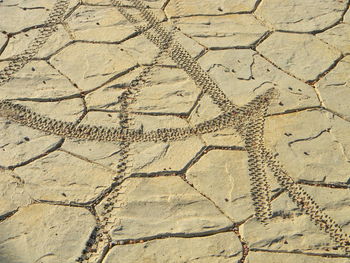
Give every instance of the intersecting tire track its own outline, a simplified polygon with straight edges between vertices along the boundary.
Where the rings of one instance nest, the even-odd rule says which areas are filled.
[[[121,128],[112,128],[84,125],[71,122],[64,122],[49,118],[36,113],[24,106],[7,101],[0,101],[0,116],[27,126],[49,133],[65,137],[105,141],[119,141],[124,149],[120,162],[120,173],[126,173],[130,143],[144,141],[176,141],[200,134],[213,132],[228,127],[235,129],[244,139],[249,158],[248,162],[250,179],[252,185],[251,192],[257,219],[266,224],[271,216],[270,188],[266,178],[265,165],[271,170],[278,183],[286,190],[289,196],[299,209],[309,216],[316,226],[328,234],[334,242],[344,249],[346,253],[350,253],[350,238],[333,219],[323,212],[312,198],[288,175],[274,155],[264,147],[263,132],[266,112],[271,102],[277,95],[276,90],[271,89],[260,95],[243,107],[239,107],[233,104],[213,80],[178,42],[174,40],[172,30],[167,30],[148,8],[139,0],[128,0],[140,13],[141,19],[137,19],[126,11],[121,1],[113,0],[111,1],[125,17],[133,24],[144,22],[143,26],[135,25],[136,29],[143,34],[160,49],[160,53],[167,53],[189,76],[202,91],[210,96],[214,104],[218,106],[224,113],[213,119],[188,128],[158,129],[147,133],[140,130],[130,129],[128,106],[138,92],[136,88],[142,80],[142,75],[121,98],[124,109],[121,113]],[[67,1],[58,0],[46,21],[46,26],[42,28],[39,35],[23,53],[15,57],[8,67],[0,72],[0,85],[10,80],[12,76],[34,57],[38,50],[55,30],[56,26],[61,20],[67,7]],[[112,196],[108,198],[117,198],[118,192],[116,187],[115,197]],[[111,212],[107,209],[114,209],[107,206],[106,212]]]
[[[293,180],[281,166],[275,156],[271,155],[265,147],[263,143],[263,128],[264,118],[268,105],[260,104],[260,111],[250,113],[258,118],[252,118],[242,126],[235,127],[245,140],[246,148],[250,157],[248,162],[252,184],[252,196],[255,207],[257,219],[266,224],[271,215],[271,207],[268,193],[269,189],[265,171],[263,171],[262,161],[264,161],[273,173],[279,184],[286,189],[292,201],[296,203],[299,209],[310,216],[311,220],[322,230],[326,232],[336,243],[348,253],[350,253],[350,239],[348,235],[342,231],[341,227],[331,218],[321,210],[314,200],[297,184]],[[211,79],[191,57],[178,43],[174,43],[170,49],[170,56],[195,82],[200,88],[212,98],[213,102],[219,106],[224,111],[228,110],[234,114],[243,110],[234,105]],[[158,36],[167,39],[169,33],[161,25],[161,23],[145,5],[139,0],[129,0],[141,13],[142,18],[147,21],[148,27],[156,31],[157,35],[145,34],[148,38],[160,48],[163,48]],[[118,1],[113,0],[120,10],[122,8]],[[132,19],[126,17],[132,23]],[[207,82],[203,86],[203,80]],[[218,97],[222,101],[217,101]],[[260,117],[259,113],[264,114]]]
[[[25,50],[21,53],[13,57],[13,58],[5,68],[0,71],[0,86],[4,85],[4,84],[12,79],[15,73],[22,69],[27,63],[31,61],[38,52],[41,47],[45,44],[48,39],[57,29],[57,24],[61,23],[67,10],[69,4],[69,0],[57,0],[44,23],[43,27],[39,28],[39,34],[33,39]]]
[[[119,203],[119,193],[120,189],[119,182],[131,174],[130,168],[132,165],[132,153],[130,153],[133,147],[131,142],[124,138],[119,143],[120,148],[119,153],[120,158],[117,167],[117,175],[114,179],[114,181],[119,187],[114,188],[111,193],[107,196],[105,206],[100,218],[97,214],[97,226],[91,235],[81,256],[75,261],[83,263],[88,263],[99,262],[105,248],[112,244],[112,240],[110,236],[110,232],[112,229],[114,221],[111,221],[111,212],[113,211],[114,205]],[[150,65],[146,66],[136,78],[132,80],[129,86],[118,98],[118,103],[120,104],[119,121],[119,125],[122,131],[127,130],[134,126],[134,121],[130,113],[130,107],[136,100],[141,88],[149,83],[148,81],[153,72],[155,66],[160,63],[165,54],[165,50],[160,50],[156,56],[153,59]]]

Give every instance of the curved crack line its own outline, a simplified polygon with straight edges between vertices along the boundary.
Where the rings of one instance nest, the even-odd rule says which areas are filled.
[[[141,243],[145,242],[159,239],[176,238],[196,238],[210,236],[216,235],[222,233],[232,232],[232,230],[236,227],[233,223],[233,225],[229,226],[219,229],[200,232],[188,233],[181,232],[175,233],[164,233],[151,236],[148,236],[134,239],[130,238],[128,239],[120,239],[116,241],[112,244],[112,247],[119,245],[127,245],[131,243]]]
[[[330,132],[331,128],[326,128],[328,129],[323,130],[318,134],[317,135],[305,138],[299,139],[293,140],[295,141],[288,142],[288,146],[291,147],[292,144],[300,142],[313,140],[319,137],[324,133],[326,132]]]
[[[33,162],[44,157],[57,150],[61,147],[64,142],[64,138],[62,138],[51,147],[46,151],[31,158],[27,160],[14,165],[11,165],[4,168],[6,169],[13,170],[19,167],[21,167]]]

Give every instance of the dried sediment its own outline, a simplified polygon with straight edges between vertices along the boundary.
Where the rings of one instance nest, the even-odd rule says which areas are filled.
[[[0,71],[0,86],[4,85],[5,83],[9,81],[13,78],[14,74],[24,67],[38,52],[41,47],[45,44],[48,39],[57,29],[58,24],[63,20],[65,14],[69,4],[69,0],[58,0],[55,4],[50,13],[43,26],[39,30],[39,34],[35,37],[24,51],[13,58],[5,68]]]
[[[210,96],[214,104],[221,109],[223,113],[214,119],[203,122],[193,127],[185,128],[159,129],[148,132],[132,129],[128,109],[138,91],[137,87],[143,78],[136,79],[131,86],[121,97],[122,107],[120,117],[120,128],[110,128],[99,126],[92,126],[60,121],[40,115],[23,106],[7,101],[0,101],[0,116],[19,123],[50,134],[54,134],[69,138],[76,138],[88,140],[107,141],[119,141],[124,148],[120,162],[120,174],[124,173],[127,167],[129,147],[131,143],[140,142],[176,141],[185,139],[191,136],[214,132],[229,127],[235,129],[243,138],[248,155],[249,174],[252,186],[251,193],[255,209],[256,216],[261,223],[268,223],[271,213],[270,189],[265,169],[269,168],[282,188],[286,190],[289,196],[304,213],[309,215],[312,221],[331,237],[339,247],[344,248],[348,253],[350,245],[349,237],[334,220],[327,215],[303,189],[300,185],[296,184],[279,163],[275,154],[271,153],[264,145],[264,124],[267,110],[272,100],[277,94],[275,90],[271,89],[259,96],[243,107],[235,106],[212,79],[177,41],[173,39],[172,31],[167,29],[140,0],[118,1],[113,1],[121,13],[133,24],[145,23],[141,26],[137,25],[137,30],[144,35],[160,49],[160,53],[167,54],[180,68],[184,70],[202,92]],[[124,2],[128,2],[139,11],[139,17],[129,14],[124,6]],[[118,187],[109,198],[118,199]],[[104,210],[108,214],[113,207],[109,206]]]
[[[183,128],[167,128],[159,129],[148,132],[144,132],[141,130],[117,128],[79,124],[72,122],[66,122],[50,118],[31,111],[28,107],[8,101],[0,101],[0,116],[26,126],[51,134],[57,135],[68,138],[75,138],[100,141],[116,141],[137,142],[144,142],[173,141],[182,140],[189,137],[216,131],[229,127],[235,126],[240,129],[242,121],[248,117],[250,112],[257,108],[263,102],[269,104],[275,92],[274,88],[269,91],[254,99],[246,108],[243,112],[238,114],[234,112],[224,113],[213,119],[200,123],[193,127]]]

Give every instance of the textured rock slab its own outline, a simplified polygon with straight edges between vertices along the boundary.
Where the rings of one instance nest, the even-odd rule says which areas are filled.
[[[309,216],[301,213],[292,202],[286,194],[282,194],[272,205],[273,211],[273,216],[268,226],[264,226],[258,222],[255,218],[250,219],[241,226],[241,233],[243,238],[247,241],[250,248],[255,249],[265,249],[273,251],[297,251],[319,253],[323,253],[344,254],[344,252],[332,242],[328,234],[322,231],[310,221]],[[350,220],[349,213],[349,189],[335,189],[322,187],[308,186],[302,186],[319,205],[322,210],[331,217],[342,227],[345,232],[349,234],[350,230],[349,224]]]
[[[60,139],[55,136],[50,136],[46,135],[39,131],[23,126],[17,124],[12,122],[1,119],[0,124],[0,165],[5,167],[10,166],[14,166],[18,164],[26,162],[29,160],[47,152],[47,151],[56,147],[59,143]]]
[[[133,159],[133,165],[132,172],[145,173],[165,171],[179,171],[185,168],[186,166],[196,155],[204,146],[200,139],[193,137],[195,138],[190,138],[184,141],[180,141],[167,143],[139,143],[134,145],[132,153],[134,154]]]
[[[111,6],[111,1],[109,0],[82,0],[83,5],[84,4],[96,5],[107,6],[105,5],[110,6]]]
[[[186,1],[170,1],[166,9],[167,14],[172,17],[177,16],[207,15],[219,15],[227,13],[249,11],[253,10],[254,6],[255,6],[256,2],[255,0],[228,0],[208,1],[204,2],[199,0],[188,0]]]
[[[200,91],[195,85],[193,81],[182,70],[167,66],[169,61],[165,59],[160,64],[161,66],[153,67],[147,79],[147,84],[139,86],[139,91],[135,96],[136,100],[130,106],[130,110],[135,112],[154,113],[188,113],[198,98]],[[118,78],[107,85],[87,95],[86,99],[88,108],[93,109],[102,109],[114,111],[120,110],[120,103],[118,98],[125,90],[125,88],[130,86],[131,81],[135,79],[140,74],[144,67],[140,67]],[[197,46],[193,46],[192,54],[197,55],[199,54]]]
[[[205,48],[196,41],[182,33],[178,32],[175,33],[176,39],[189,53],[192,57],[196,57],[202,53],[204,52]]]
[[[22,9],[39,9],[43,7],[47,8],[48,3],[46,1],[42,0],[32,0],[28,1],[24,0],[16,0],[11,3],[15,4]],[[69,13],[70,10],[75,7],[79,4],[79,0],[70,0],[72,1],[68,1],[68,11],[65,13]],[[51,3],[55,4],[57,1]]]
[[[71,45],[63,50],[58,54],[51,58],[50,62],[57,68],[67,76],[82,89],[86,90],[94,88],[102,84],[117,75],[127,70],[136,65],[136,61],[129,55],[119,47],[115,45],[101,44],[76,43]]]
[[[27,1],[25,0],[16,0],[11,2],[11,4],[4,2],[0,3],[0,15],[2,18],[0,22],[0,31],[4,31],[14,33],[29,27],[34,26],[41,25],[45,21],[54,5],[56,1],[34,0]],[[68,1],[69,5],[68,10],[76,6],[79,1],[77,0]]]
[[[342,16],[347,7],[346,1],[330,0],[325,0],[316,4],[311,0],[292,0],[285,1],[275,0],[266,0],[261,3],[258,8],[256,14],[260,17],[268,22],[277,29],[281,30],[290,31],[309,32],[322,30],[334,24],[341,19]]]
[[[115,263],[148,262],[167,262],[171,263],[180,262],[189,262],[193,261],[202,263],[209,262],[234,262],[238,263],[241,256],[241,250],[242,248],[238,238],[232,233],[223,233],[207,237],[191,238],[174,238],[155,240],[140,244],[117,246],[111,249],[104,262],[105,263]]]
[[[172,68],[159,68],[153,72],[149,85],[141,88],[139,93],[137,96],[137,101],[132,105],[132,109],[136,111],[143,112],[179,113],[186,113],[190,111],[197,99],[200,91],[195,85],[193,81],[187,76],[185,72],[180,69]]]
[[[135,33],[135,28],[118,10],[118,9],[112,6],[80,6],[70,17],[67,21],[69,28],[70,28],[75,39],[90,41],[95,41],[118,42],[126,39]],[[157,10],[157,16],[160,20],[164,19],[164,14],[163,14]],[[111,4],[110,0],[107,3]]]
[[[152,43],[140,36],[130,39],[119,45],[105,45],[98,41],[118,41],[133,33],[133,27],[118,14],[108,0],[85,0],[87,4],[108,6],[81,6],[74,12],[67,25],[54,34],[40,52],[41,56],[47,56],[55,52],[59,46],[67,46],[50,60],[71,82],[37,60],[33,63],[35,72],[30,65],[19,72],[14,81],[24,72],[21,82],[13,82],[0,92],[4,98],[45,98],[68,96],[106,84],[86,97],[89,109],[106,110],[106,112],[89,112],[83,123],[119,127],[118,97],[135,75],[126,74],[125,79],[119,77],[133,67],[150,63],[157,50]],[[207,232],[211,234],[233,224],[218,209],[238,222],[253,214],[246,168],[245,152],[221,151],[215,150],[207,153],[189,169],[188,178],[200,192],[212,199],[219,209],[177,177],[145,179],[138,178],[128,179],[109,220],[112,224],[113,241],[152,237],[183,236],[189,237]],[[66,202],[86,202],[92,200],[110,185],[120,162],[120,144],[89,142],[81,140],[65,140],[63,148],[81,156],[77,158],[59,150],[14,171],[21,171],[23,178],[4,176],[0,178],[0,197],[6,202],[0,216],[30,203],[27,192],[34,198]],[[280,120],[274,116],[268,121],[266,138],[271,147],[278,152],[294,179],[344,183],[349,182],[349,163],[350,157],[349,122],[330,115],[313,114]],[[242,105],[274,84],[281,93],[281,98],[271,106],[270,114],[320,105],[312,87],[288,75],[251,50],[221,50],[207,53],[201,60],[220,86],[236,104]],[[206,96],[198,102],[198,91],[189,86],[181,92],[187,77],[181,73],[172,74],[160,67],[151,83],[157,92],[141,91],[139,102],[130,109],[155,116],[133,115],[133,128],[141,128],[145,131],[166,127],[188,127],[187,121],[171,115],[184,116],[199,102],[189,118],[190,125],[212,118],[221,113]],[[241,247],[233,232],[200,238],[182,239],[159,239],[142,244],[114,246],[104,261],[162,261],[167,262],[183,256],[184,261],[215,262],[237,262],[240,257]],[[230,128],[222,131],[175,143],[148,143],[132,144],[130,157],[133,168],[126,174],[136,176],[154,176],[184,172],[204,145],[243,146],[240,138]],[[243,14],[236,16],[228,13],[252,10],[257,1],[180,1],[185,16],[209,13],[212,26],[201,24],[195,29],[207,38],[197,37],[197,41],[212,48],[250,45],[266,31],[254,31],[259,23],[250,15]],[[328,236],[317,235],[318,231],[283,198],[275,200],[273,233],[266,234],[265,229],[248,221],[249,230],[244,230],[250,245],[259,249],[295,251],[303,249],[307,252],[341,253],[328,244]],[[68,229],[75,228],[79,231],[52,243],[58,246],[80,247],[70,256],[70,250],[49,251],[37,256],[36,252],[46,246],[45,236],[55,237],[54,233],[44,233],[46,223],[32,223],[24,233],[35,232],[40,242],[30,242],[24,239],[7,250],[16,252],[12,262],[73,262],[79,255],[87,240],[93,224],[83,226],[88,232],[81,233],[82,223],[69,217],[70,222],[61,224]],[[4,129],[16,138],[13,144],[0,143],[0,152],[14,148],[12,155],[5,155],[10,165],[35,157],[59,145],[54,143],[48,147],[46,143],[53,137],[28,145],[35,139],[16,134],[23,128],[13,123],[13,130]],[[59,102],[22,102],[37,111],[55,118],[74,121],[81,115],[83,108],[81,98]],[[308,190],[314,196],[323,195],[326,201],[321,204],[349,232],[349,202],[346,191],[330,193],[315,188]],[[316,70],[311,72],[307,67],[301,69],[301,73],[318,75],[333,63],[333,59],[327,60],[328,52],[304,52],[300,46],[305,45],[312,51],[315,45],[306,40],[300,45],[290,44],[297,54],[301,50],[305,60],[291,61],[298,66],[309,63]],[[342,24],[315,36],[347,53],[347,27]],[[16,35],[18,39],[10,44],[3,54],[15,54],[27,45],[38,30],[33,29]],[[333,103],[344,105],[347,94],[345,88],[338,100],[327,101],[323,97],[332,98],[332,94],[320,94],[326,106],[346,116],[348,110]],[[339,87],[339,80],[348,80],[338,72],[347,69],[335,67],[337,74],[319,82],[327,89]],[[181,34],[185,48],[194,56],[204,54],[202,45]],[[310,7],[311,13],[306,15],[316,21],[327,20],[332,13],[320,14]],[[46,216],[35,210],[39,218],[63,219],[61,210]],[[302,31],[305,24],[319,27],[323,24],[304,19],[299,25]],[[291,59],[282,52],[276,56],[283,62],[282,66],[272,59],[272,61],[285,70],[283,60]],[[166,2],[149,0],[150,7],[158,7]],[[82,39],[88,42],[66,45],[70,39]],[[177,1],[170,0],[166,10],[172,16],[171,6]],[[101,211],[110,196],[97,208],[104,221]],[[296,255],[293,262],[304,261],[303,255]],[[179,18],[180,23],[187,21],[204,18]],[[23,255],[34,255],[34,259],[17,259]],[[288,52],[288,44],[276,44]],[[227,22],[220,13],[235,19]],[[270,50],[275,50],[275,42],[271,40]],[[259,3],[263,6],[273,1],[265,0]],[[12,232],[15,236],[19,227],[14,226]],[[291,221],[285,229],[284,218]],[[162,65],[174,65],[166,61],[160,61]],[[288,259],[276,257],[278,263]],[[40,1],[25,1],[29,5]],[[256,35],[244,35],[248,30]],[[54,79],[46,88],[44,83]],[[19,238],[5,241],[5,245]],[[19,214],[26,220],[28,214]],[[71,81],[79,85],[76,90]],[[318,4],[323,8],[327,1]],[[19,251],[15,248],[24,248],[25,252]],[[339,258],[329,258],[336,263]],[[16,215],[4,221],[10,222]],[[94,54],[85,59],[85,54]],[[297,1],[301,5],[310,3]],[[62,257],[56,258],[50,252]],[[313,257],[317,263],[319,257]],[[56,63],[55,58],[62,59]]]
[[[23,167],[19,167],[15,171],[26,183],[26,188],[33,198],[40,200],[60,201],[69,202],[87,202],[93,199],[111,184],[112,179],[115,175],[109,171],[97,165],[77,158],[67,153],[58,151],[48,155]]]
[[[82,2],[85,4],[97,5],[108,6],[112,6],[111,0],[83,0]],[[166,1],[167,0],[144,0],[145,4],[150,7],[152,8],[156,8],[158,9],[162,7]]]
[[[16,210],[22,206],[28,205],[31,201],[30,197],[26,191],[22,181],[18,179],[12,171],[8,171],[0,169],[0,218],[4,215],[8,214]]]
[[[257,47],[257,50],[273,62],[284,70],[304,80],[314,80],[322,73],[328,69],[340,56],[340,52],[333,49],[312,35],[283,33],[277,32],[271,35],[270,37]]]
[[[81,157],[100,164],[116,168],[118,161],[120,157],[118,153],[120,149],[119,142],[107,142],[89,141],[77,139],[66,139],[62,147],[63,149]],[[119,127],[119,114],[114,112],[109,113],[103,112],[88,112],[87,114],[81,122],[82,124],[89,125],[93,125],[109,127]]]
[[[163,7],[167,2],[167,0],[144,0],[144,2],[148,7],[158,9],[164,8]]]
[[[32,30],[11,36],[9,42],[4,51],[1,55],[0,59],[7,59],[19,54],[25,51],[29,47],[31,43],[39,33],[39,29],[32,29]],[[38,54],[35,55],[35,58],[45,58],[53,54],[66,45],[71,41],[70,37],[68,33],[62,25],[58,25],[58,30],[53,33],[48,39],[44,45],[39,49]]]
[[[182,30],[173,30],[172,32],[174,35],[174,39],[187,50],[191,57],[195,59],[195,60],[206,51],[206,47],[205,47],[200,43],[188,35],[183,33]],[[159,61],[158,65],[165,65],[167,66],[178,67],[178,66],[171,58],[168,54],[169,53],[165,53],[161,60]],[[167,28],[172,28],[173,24],[167,23],[163,23],[163,25],[169,27]]]
[[[117,9],[110,6],[80,6],[70,17],[67,21],[69,27],[72,31],[75,38],[80,40],[95,41],[104,41],[115,42],[120,41],[124,39],[134,33],[134,29],[133,25],[128,22],[124,17]],[[110,4],[111,1],[105,1]]]
[[[281,70],[277,68],[260,56],[256,55],[254,58],[254,64],[252,67],[253,77],[258,81],[254,83],[254,87],[255,94],[262,91],[271,85],[269,82],[278,90],[280,94],[277,100],[273,101],[268,111],[269,113],[286,112],[296,109],[318,106],[320,103],[316,93],[313,87],[295,79]]]
[[[147,143],[149,142],[131,144],[130,156],[130,162],[128,165],[128,173],[157,173],[165,171],[180,171],[185,168],[187,164],[191,161],[202,148],[204,146],[200,139],[196,138],[192,138],[185,141],[166,143]],[[101,143],[78,141],[67,141],[63,147],[68,150],[76,154],[78,154],[116,171],[118,170],[118,166],[122,157],[119,153],[120,147],[119,143]]]
[[[276,253],[260,252],[250,251],[246,259],[246,263],[264,263],[262,262],[278,263],[282,262],[289,263],[296,263],[294,262],[303,263],[313,263],[317,262],[322,263],[346,263],[350,260],[346,258],[331,258],[318,256],[298,254],[286,253]]]
[[[157,66],[152,69],[147,81],[149,83],[145,86],[139,86],[140,90],[135,96],[136,100],[129,107],[131,111],[150,113],[187,113],[191,108],[193,106],[199,95],[200,91],[186,74],[186,73],[179,69],[160,66]],[[120,110],[120,103],[118,102],[118,98],[130,84],[142,71],[144,67],[140,67],[118,78],[107,85],[91,93],[86,96],[87,107],[90,109],[101,109],[113,111],[117,111]],[[163,60],[164,64],[169,65],[167,64],[172,61]],[[195,50],[192,54],[198,54]]]
[[[156,45],[155,45],[147,39],[144,35],[140,35],[132,38],[124,42],[123,42],[119,45],[120,49],[135,59],[139,65],[150,64],[153,62],[154,57],[158,54],[159,50]]]
[[[68,262],[74,262],[79,256],[94,226],[95,221],[92,215],[86,209],[38,204],[21,209],[13,216],[0,224],[1,237],[0,238],[0,261],[6,263],[14,262],[19,263],[28,263],[43,262],[47,263]]]
[[[73,122],[78,120],[83,114],[84,108],[83,101],[80,99],[72,99],[70,100],[65,100],[54,102],[46,102],[24,101],[15,101],[22,105],[26,106],[35,112],[42,115],[59,120]]]
[[[327,43],[337,48],[345,54],[350,54],[350,24],[348,23],[342,23],[333,27],[322,33],[316,35],[318,37]]]
[[[215,132],[201,135],[201,137],[207,146],[244,146],[242,139],[236,131],[232,128],[228,128]],[[216,117],[222,113],[218,107],[212,103],[211,98],[205,94],[199,101],[197,106],[192,111],[190,116],[189,121],[191,125],[195,125],[205,121],[207,121]]]
[[[59,147],[62,143],[61,139],[57,136],[52,135],[48,135],[43,132],[9,121],[3,120],[0,124],[0,151],[5,154],[0,154],[0,166],[4,166],[6,167],[26,164],[26,163],[50,152]],[[14,102],[25,106],[38,113],[49,117],[64,121],[76,121],[82,113],[83,108],[82,101],[78,99],[53,102],[16,101]]]
[[[120,76],[102,87],[88,94],[85,98],[88,109],[101,109],[117,111],[120,110],[120,103],[118,103],[118,97],[124,92],[126,88],[130,86],[132,80],[134,80],[142,71],[143,67],[138,67],[125,74]]]
[[[350,138],[348,134],[348,132],[350,128],[350,122],[335,116],[329,115],[331,119],[332,127],[332,133],[335,137],[338,142],[339,142],[341,150],[349,162],[350,160]],[[349,183],[350,181],[350,177],[347,182]]]
[[[266,33],[268,29],[265,27],[251,15],[229,15],[225,16],[214,16],[216,17],[208,16],[209,17],[202,16],[183,18],[179,20],[178,25],[181,30],[203,45],[209,48],[224,48],[233,47],[250,46],[254,43]]]
[[[199,63],[204,69],[208,71],[212,78],[217,82],[219,86],[232,101],[236,104],[242,106],[255,98],[256,95],[261,94],[268,88],[273,87],[279,91],[280,95],[278,99],[272,103],[269,109],[270,113],[284,112],[289,110],[319,105],[317,96],[313,88],[301,81],[299,81],[280,70],[275,67],[258,54],[251,50],[222,50],[218,51],[210,51],[199,59]]]
[[[254,209],[251,201],[250,190],[251,189],[247,166],[247,156],[246,152],[214,150],[205,155],[187,171],[186,175],[190,183],[192,183],[196,189],[215,202],[216,205],[236,222],[243,221],[254,213]]]
[[[3,46],[6,42],[8,38],[4,33],[0,33],[0,48],[3,48]]]
[[[342,60],[341,60],[333,70],[317,83],[317,88],[320,94],[322,100],[326,108],[338,113],[346,118],[350,120],[350,109],[349,105],[350,95],[350,78],[349,74],[350,68],[350,57],[346,57]]]
[[[343,22],[348,23],[350,23],[350,13],[349,8],[346,13],[345,13],[343,18]]]
[[[151,142],[132,143],[131,147],[129,160],[131,160],[129,173],[150,173],[166,171],[180,171],[187,165],[204,146],[201,140],[195,137],[192,137],[186,140],[166,143],[162,142],[155,143]],[[63,148],[69,151],[101,164],[112,169],[117,170],[118,165],[121,157],[119,153],[120,147],[118,142],[105,142],[99,143],[80,140],[68,140],[64,143]],[[146,132],[160,128],[178,128],[187,127],[188,123],[184,120],[173,116],[158,116],[136,115],[131,114],[134,124],[131,126],[135,129],[142,129]],[[119,127],[118,113],[90,112],[84,119],[82,123],[96,125],[103,125],[109,127]]]
[[[232,223],[217,210],[215,206],[178,177],[158,177],[154,178],[139,178],[129,179],[123,191],[113,205],[117,207],[111,212],[111,219],[115,221],[111,234],[113,241],[144,238],[167,235],[177,235],[182,233],[191,234],[206,232],[207,233],[229,227]],[[97,212],[104,207],[102,202],[97,208]]]
[[[1,31],[12,32],[16,32],[28,27],[35,25],[38,25],[43,23],[48,15],[50,10],[54,6],[55,1],[46,2],[46,1],[29,1],[33,4],[36,2],[36,6],[41,8],[32,9],[28,9],[24,10],[21,6],[25,1],[13,1],[18,5],[8,5],[5,3],[0,3],[0,14],[2,18],[0,23],[0,27]]]
[[[0,98],[3,99],[28,98],[38,98],[42,99],[68,96],[79,92],[68,80],[44,61],[32,61],[25,66],[22,70],[17,73],[11,81],[0,87]],[[22,87],[20,88],[14,88],[16,87]]]
[[[119,158],[118,152],[120,149],[119,143],[101,142],[90,141],[78,140],[71,140],[67,139],[64,143],[62,147],[63,149],[68,151],[76,155],[80,156],[89,160],[112,168],[116,168]]]
[[[164,142],[152,143],[154,142],[137,143],[133,144],[131,150],[132,158],[132,165],[131,172],[146,173],[166,171],[179,171],[185,168],[188,164],[204,146],[203,142],[199,138],[194,136],[184,140],[165,143]],[[188,123],[184,120],[177,117],[169,116],[135,116],[135,128],[142,127],[145,132],[158,129],[159,128],[177,128],[188,127]]]
[[[343,153],[341,146],[333,135],[331,122],[329,121],[326,113],[321,111],[305,111],[303,112],[267,118],[265,133],[266,143],[268,147],[279,153],[279,158],[291,176],[296,180],[321,181],[330,183],[343,182],[348,182],[350,165]]]

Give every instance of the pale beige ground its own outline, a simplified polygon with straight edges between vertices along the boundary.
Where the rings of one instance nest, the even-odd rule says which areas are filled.
[[[280,98],[270,107],[265,129],[265,142],[278,156],[288,172],[346,232],[350,234],[350,15],[348,0],[181,0],[180,15],[173,0],[146,0],[158,17],[176,24],[179,29],[178,39],[235,104],[243,105],[273,85],[280,91]],[[135,143],[132,147],[133,156],[128,178],[121,185],[120,194],[109,219],[113,227],[110,233],[113,245],[101,257],[101,263],[133,262],[158,263],[196,262],[279,263],[348,263],[350,258],[331,241],[328,235],[318,230],[296,207],[271,176],[271,183],[274,193],[273,216],[269,225],[263,226],[255,219],[247,167],[247,155],[240,138],[231,128],[219,132],[170,143]],[[0,263],[72,263],[79,257],[96,223],[96,217],[91,211],[102,214],[105,198],[99,199],[112,183],[117,171],[119,144],[66,139],[40,132],[0,118]],[[0,87],[0,99],[14,99],[38,112],[57,119],[97,125],[118,126],[118,113],[120,106],[117,102],[125,87],[156,54],[157,48],[142,35],[135,36],[133,27],[108,0],[71,0],[69,14],[32,61],[16,74],[13,80]],[[217,116],[220,112],[207,96],[203,96],[190,78],[168,58],[154,70],[149,86],[142,89],[132,108],[135,128],[143,127],[145,131],[165,127],[187,127]],[[0,5],[0,69],[26,48],[38,32],[36,26],[42,24],[54,1],[34,0],[4,0]]]

